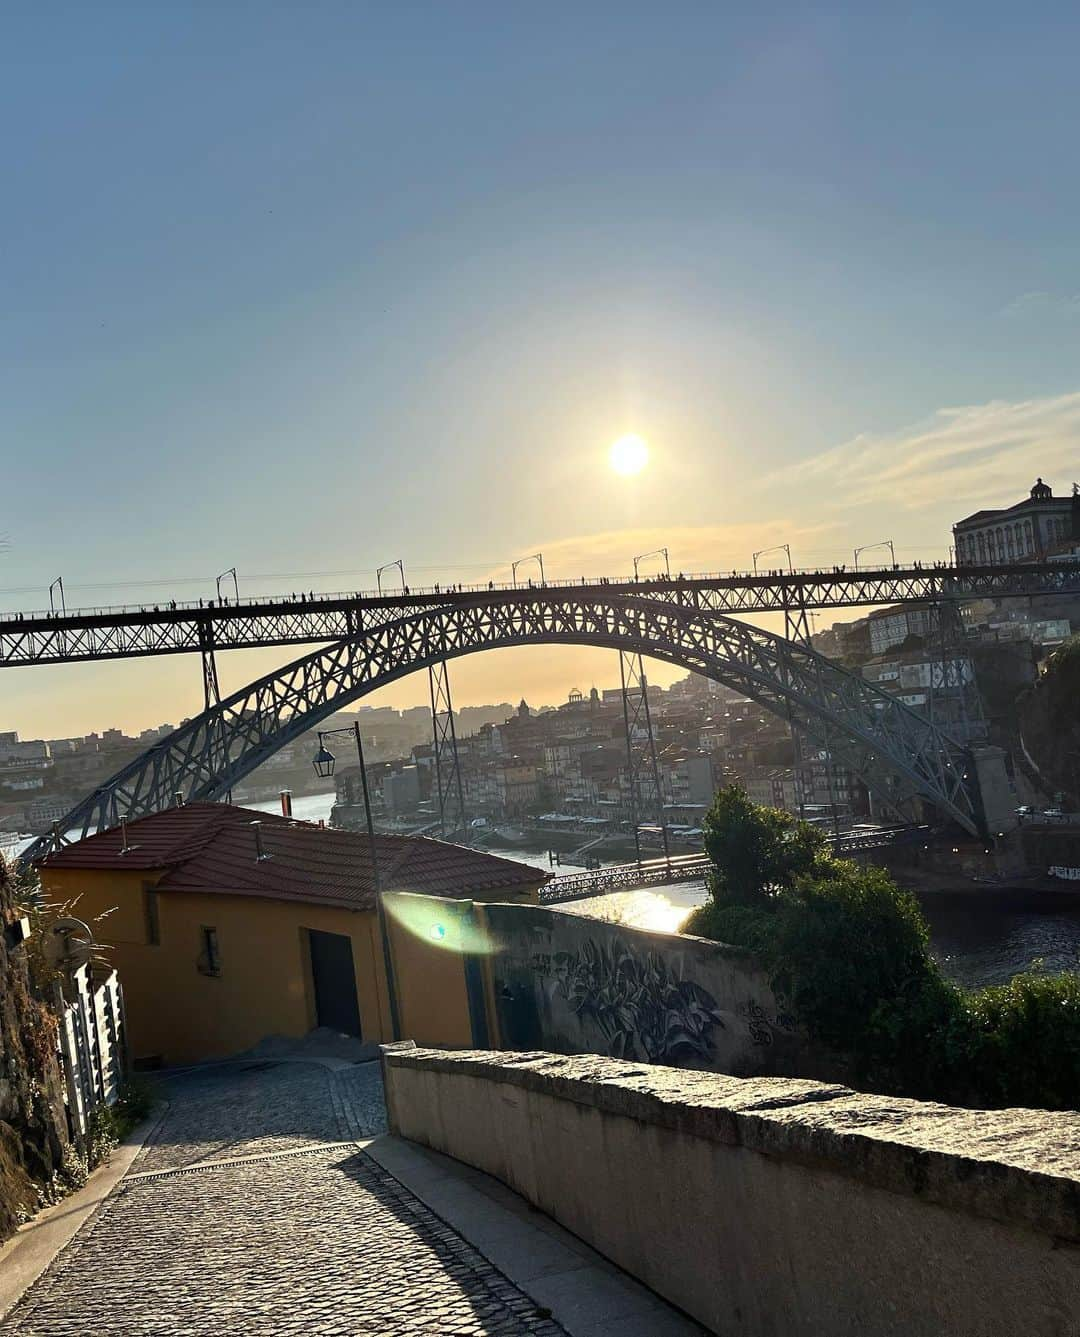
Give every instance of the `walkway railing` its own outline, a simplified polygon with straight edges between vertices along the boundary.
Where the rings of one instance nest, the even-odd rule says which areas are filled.
[[[80,1141],[87,1136],[93,1111],[98,1104],[114,1104],[127,1070],[127,1042],[122,991],[115,970],[96,979],[86,964],[73,972],[66,995],[58,991],[57,1003],[60,1016],[57,1039],[65,1082],[66,1102],[73,1133]]]

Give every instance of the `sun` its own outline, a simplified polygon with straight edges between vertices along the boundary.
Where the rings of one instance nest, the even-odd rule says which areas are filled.
[[[611,445],[609,452],[609,462],[614,471],[623,476],[632,476],[641,472],[647,465],[650,450],[645,440],[637,435],[631,434],[622,436]]]

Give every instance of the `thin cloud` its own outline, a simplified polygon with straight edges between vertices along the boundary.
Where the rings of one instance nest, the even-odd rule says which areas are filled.
[[[862,434],[797,466],[785,476],[808,486],[828,482],[829,500],[842,508],[884,503],[901,510],[916,510],[950,499],[997,504],[1040,476],[1060,484],[1080,475],[1080,391],[1058,396],[1018,401],[995,400],[984,404],[941,409],[925,422],[891,434]]]
[[[1057,294],[1042,290],[1033,290],[1018,296],[1001,309],[1000,315],[1006,319],[1059,317],[1069,320],[1080,319],[1080,293],[1072,294]]]

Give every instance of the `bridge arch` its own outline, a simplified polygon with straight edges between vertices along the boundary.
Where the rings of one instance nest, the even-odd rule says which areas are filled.
[[[697,672],[743,693],[810,735],[893,806],[917,796],[928,800],[967,830],[975,834],[984,827],[973,759],[964,746],[895,698],[798,643],[721,614],[685,607],[660,597],[612,593],[593,587],[579,591],[540,588],[508,597],[498,593],[466,602],[424,607],[325,646],[244,687],[148,749],[72,810],[58,826],[86,834],[116,825],[122,816],[136,817],[171,806],[177,800],[218,799],[276,751],[347,704],[433,663],[496,648],[551,644],[588,645],[635,652]],[[41,837],[23,856],[37,859],[47,851],[51,837]]]

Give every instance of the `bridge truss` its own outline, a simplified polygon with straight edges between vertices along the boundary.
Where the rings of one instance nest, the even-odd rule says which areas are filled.
[[[800,644],[729,617],[682,604],[672,590],[624,593],[602,587],[536,588],[511,601],[500,592],[474,595],[375,621],[224,698],[127,765],[67,815],[57,829],[87,834],[172,805],[176,798],[217,800],[282,746],[310,730],[337,709],[415,671],[479,651],[503,647],[549,644],[595,645],[667,661],[723,683],[788,720],[852,770],[889,807],[899,812],[916,796],[929,801],[971,833],[985,828],[973,760],[966,747],[899,701]],[[41,837],[24,856],[33,860],[47,852],[52,837]]]
[[[336,642],[356,637],[372,625],[404,619],[430,607],[468,607],[493,594],[506,604],[529,604],[535,589],[487,586],[466,589],[318,596],[279,596],[248,601],[0,615],[0,667],[199,652],[205,656],[229,649]],[[700,575],[542,585],[539,589],[561,597],[649,597],[694,611],[735,615],[782,614],[790,639],[807,640],[807,617],[810,610],[993,598],[1080,593],[1080,563],[1046,562],[1006,566],[818,572]]]

